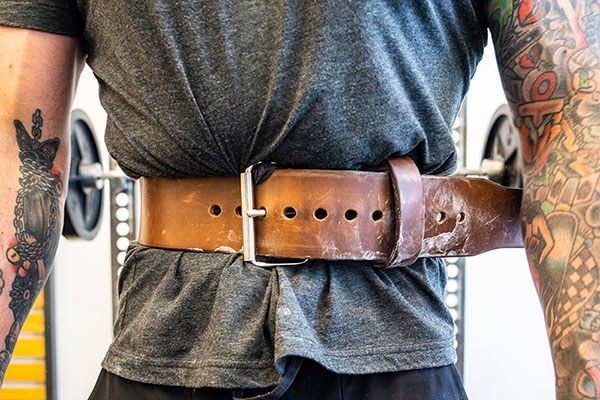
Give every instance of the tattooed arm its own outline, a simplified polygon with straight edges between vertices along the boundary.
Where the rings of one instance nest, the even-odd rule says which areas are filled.
[[[543,308],[556,374],[557,396],[558,400],[587,399],[600,399],[600,118],[600,2],[592,0],[487,0],[488,16],[504,88],[521,135],[526,180],[522,212],[525,244],[531,271]]]
[[[3,378],[23,322],[48,276],[62,229],[62,211],[66,193],[65,186],[69,171],[69,145],[68,124],[71,104],[83,59],[79,42],[73,38],[23,29],[0,27],[0,169],[2,177],[0,185],[0,385]]]

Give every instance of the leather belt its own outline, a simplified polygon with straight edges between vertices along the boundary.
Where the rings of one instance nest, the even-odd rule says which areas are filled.
[[[498,248],[523,246],[520,218],[521,190],[503,187],[483,178],[421,176],[412,159],[404,157],[388,160],[388,171],[347,171],[280,169],[274,171],[268,179],[253,188],[250,168],[240,177],[218,177],[177,179],[159,178],[141,178],[141,218],[139,242],[149,246],[170,249],[189,249],[207,251],[244,251],[245,259],[254,262],[256,256],[296,259],[355,260],[373,261],[384,267],[409,265],[418,257],[470,256]]]

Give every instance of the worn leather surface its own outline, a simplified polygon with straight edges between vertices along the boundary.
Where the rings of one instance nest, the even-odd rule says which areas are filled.
[[[361,260],[375,261],[383,266],[399,266],[408,264],[417,257],[474,255],[497,248],[522,246],[521,226],[519,218],[522,191],[503,187],[482,178],[416,176],[414,163],[405,161],[390,162],[393,173],[381,172],[277,169],[267,180],[255,187],[255,206],[267,209],[265,218],[256,218],[257,255],[270,257],[304,259]],[[240,206],[240,182],[238,177],[179,178],[141,178],[141,218],[139,243],[162,248],[238,252],[242,250],[242,221],[235,209]],[[327,215],[322,220],[323,212],[315,214],[317,209],[325,210]],[[395,192],[392,180],[399,189]]]
[[[395,239],[392,243],[392,248],[389,257],[384,266],[388,267],[410,265],[417,259],[421,251],[424,235],[424,219],[425,209],[422,180],[418,169],[414,162],[408,157],[388,159],[389,172],[392,183],[394,202],[394,211]]]

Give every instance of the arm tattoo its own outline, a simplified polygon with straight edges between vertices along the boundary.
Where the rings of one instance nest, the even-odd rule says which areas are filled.
[[[513,110],[516,125],[520,131],[527,182],[525,189],[522,215],[525,243],[532,275],[542,303],[556,371],[558,399],[600,399],[600,91],[600,3],[596,0],[490,0],[488,7],[489,24],[495,41],[497,57],[506,94]]]
[[[62,191],[62,183],[57,172],[52,169],[61,141],[57,138],[41,141],[43,119],[40,110],[36,110],[32,118],[31,136],[19,120],[14,121],[19,152],[21,176],[14,211],[15,244],[6,251],[6,258],[14,266],[15,277],[10,289],[10,301],[9,306],[14,318],[9,333],[4,340],[4,349],[0,351],[0,383],[3,377],[23,323],[46,279],[47,269],[51,267],[60,236],[60,198]],[[4,286],[4,282],[0,273],[0,293]]]

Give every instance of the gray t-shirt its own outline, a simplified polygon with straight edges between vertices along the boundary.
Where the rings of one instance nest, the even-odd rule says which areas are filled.
[[[0,0],[0,24],[27,27],[56,33],[83,36],[89,64],[98,78],[102,103],[108,114],[106,145],[125,172],[133,177],[235,175],[256,161],[275,161],[282,167],[356,169],[379,164],[391,155],[410,155],[424,174],[450,174],[456,159],[450,130],[487,39],[482,0],[206,0]],[[108,370],[131,380],[181,386],[252,387],[276,384],[290,354],[311,358],[339,373],[367,373],[432,367],[451,363],[455,360],[453,321],[444,303],[445,269],[440,259],[419,260],[408,268],[381,271],[367,262],[311,262],[301,267],[279,267],[269,271],[243,262],[240,255],[159,250],[131,243],[120,279],[120,303],[114,341],[102,365]]]

